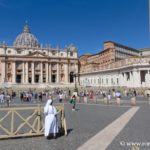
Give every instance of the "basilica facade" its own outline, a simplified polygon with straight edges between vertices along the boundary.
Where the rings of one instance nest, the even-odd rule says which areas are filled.
[[[35,85],[35,87],[38,85],[67,85],[74,84],[75,80],[73,75],[78,74],[78,55],[76,47],[72,45],[68,46],[63,49],[59,48],[45,47],[45,48],[41,46],[36,37],[32,34],[28,25],[29,24],[25,24],[24,28],[22,33],[18,35],[12,46],[8,46],[4,43],[0,43],[0,84],[7,83],[11,88],[11,86],[20,85]]]

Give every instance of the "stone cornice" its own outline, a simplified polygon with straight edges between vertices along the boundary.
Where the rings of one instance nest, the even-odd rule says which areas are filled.
[[[148,67],[149,69],[150,65],[150,64],[135,64],[133,65],[123,66],[121,67],[109,69],[95,71],[87,72],[82,72],[84,73],[79,72],[79,73],[81,76],[84,75],[95,74],[108,72],[112,73],[113,72],[120,71],[125,72],[125,69],[130,69],[130,70],[134,68],[141,68]]]
[[[47,56],[43,57],[37,57],[29,55],[0,55],[0,57],[5,57],[3,58],[7,57],[8,59],[11,58],[15,58],[16,59],[20,58],[23,59],[21,58],[26,59],[30,58],[34,59],[38,59],[36,58],[41,59],[58,59],[65,60],[63,59],[68,60],[74,60],[78,61],[78,58],[74,58],[62,57],[51,57],[49,56],[45,57]]]

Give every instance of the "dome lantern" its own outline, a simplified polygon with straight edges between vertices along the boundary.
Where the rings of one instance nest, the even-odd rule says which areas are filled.
[[[17,36],[16,40],[15,40],[13,45],[16,47],[23,47],[32,48],[36,47],[36,48],[41,46],[39,45],[41,44],[39,44],[37,39],[30,31],[30,29],[27,23],[26,23],[23,29],[23,32]]]
[[[26,23],[23,30],[23,33],[30,33],[30,29],[27,23]]]

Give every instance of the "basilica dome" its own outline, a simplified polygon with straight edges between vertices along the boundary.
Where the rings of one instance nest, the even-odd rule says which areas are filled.
[[[27,24],[24,26],[23,33],[19,34],[14,42],[14,44],[13,45],[17,47],[27,47],[31,48],[36,47],[40,47],[40,43],[39,45],[37,38],[32,34],[31,34],[29,26]]]

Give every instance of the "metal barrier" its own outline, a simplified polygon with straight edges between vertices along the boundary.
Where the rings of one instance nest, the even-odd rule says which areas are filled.
[[[43,107],[39,105],[35,107],[23,107],[5,108],[0,108],[0,139],[14,138],[21,137],[35,136],[39,136],[44,134],[44,118]],[[60,129],[63,134],[67,135],[66,119],[65,118],[64,105],[60,106],[56,106],[57,111],[58,110],[60,117],[59,124],[60,122]]]

